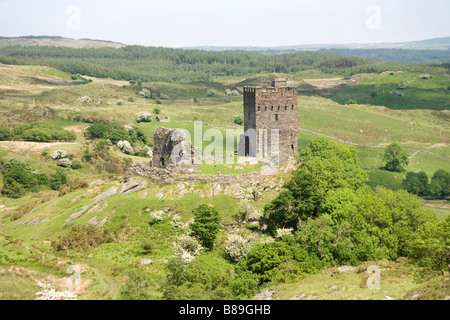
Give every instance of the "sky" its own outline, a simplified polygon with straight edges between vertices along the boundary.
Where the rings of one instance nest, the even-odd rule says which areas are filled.
[[[68,0],[0,0],[0,36],[11,37],[33,35],[61,36],[78,39],[85,38],[114,41],[132,45],[175,47],[198,46],[276,46],[316,44],[403,42],[450,36],[450,0],[264,0]]]

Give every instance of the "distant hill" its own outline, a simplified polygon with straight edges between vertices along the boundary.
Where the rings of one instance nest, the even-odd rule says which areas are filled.
[[[281,46],[267,47],[245,46],[238,46],[234,47],[228,46],[207,46],[185,47],[185,49],[199,49],[211,51],[240,50],[262,52],[271,53],[269,52],[277,53],[285,51],[287,52],[298,51],[312,51],[326,49],[410,49],[433,50],[450,50],[450,37],[444,37],[442,38],[437,38],[418,41],[389,43],[372,43],[362,44],[358,43],[342,44],[319,44],[301,45]]]
[[[75,39],[53,36],[24,36],[22,37],[0,37],[0,48],[5,47],[18,45],[21,46],[55,46],[60,47],[83,48],[120,48],[126,46],[125,44],[109,41],[102,40],[82,39]]]

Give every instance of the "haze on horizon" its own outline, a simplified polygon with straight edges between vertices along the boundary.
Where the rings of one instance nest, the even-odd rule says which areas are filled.
[[[148,46],[180,47],[193,46],[257,46],[261,47],[318,44],[402,42],[429,39],[449,36],[450,24],[450,0],[400,0],[396,1],[382,0],[276,0],[166,0],[162,1],[148,0],[100,0],[96,1],[80,0],[63,0],[59,1],[47,0],[0,0],[0,36],[13,37],[32,35],[59,36],[78,39],[83,38],[104,40]]]

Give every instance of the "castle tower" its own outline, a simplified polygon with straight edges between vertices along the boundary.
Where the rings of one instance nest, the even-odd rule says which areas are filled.
[[[265,89],[261,87],[252,87],[248,86],[244,87],[244,129],[245,133],[240,142],[239,155],[261,158],[270,158],[271,161],[277,163],[281,166],[291,157],[295,155],[298,151],[297,145],[298,141],[298,122],[297,91],[297,87],[288,87],[286,79],[276,79],[272,81],[272,86]]]

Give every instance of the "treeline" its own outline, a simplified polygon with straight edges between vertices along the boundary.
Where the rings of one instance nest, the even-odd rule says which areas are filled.
[[[340,55],[374,60],[379,61],[406,63],[446,63],[450,62],[450,50],[419,50],[397,49],[331,49],[322,51],[327,52],[332,52]]]
[[[424,171],[416,172],[407,172],[406,176],[402,183],[403,187],[409,192],[416,195],[421,196],[430,196],[435,199],[444,199],[450,195],[450,174],[448,171],[441,169],[435,171],[430,180]]]
[[[0,62],[6,64],[31,65],[39,65],[52,67],[66,72],[104,78],[110,78],[129,81],[134,80],[145,82],[156,81],[172,82],[183,81],[209,81],[215,76],[240,76],[258,73],[293,73],[306,70],[317,69],[330,74],[339,74],[343,76],[348,76],[359,73],[382,72],[388,70],[398,70],[428,72],[432,69],[436,72],[446,71],[438,65],[406,64],[379,62],[355,57],[347,58],[332,52],[301,52],[273,55],[266,55],[254,52],[238,51],[224,51],[220,52],[197,50],[189,50],[155,47],[129,46],[117,49],[111,48],[80,48],[33,46],[27,47],[13,46],[0,49]]]
[[[44,122],[32,122],[34,123],[22,124],[16,127],[11,130],[5,127],[0,128],[0,141],[6,141],[10,140],[15,141],[30,141],[39,142],[62,141],[72,141],[76,140],[76,133],[73,131],[65,130],[61,127],[56,125],[52,125]]]

